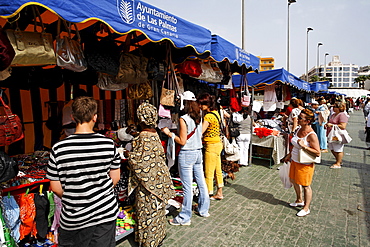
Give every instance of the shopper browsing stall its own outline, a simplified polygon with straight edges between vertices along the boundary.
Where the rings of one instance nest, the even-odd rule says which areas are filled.
[[[165,154],[158,135],[155,128],[158,117],[156,107],[148,103],[144,102],[137,108],[137,115],[140,122],[141,130],[140,134],[132,140],[132,150],[129,154],[129,164],[132,171],[129,184],[129,194],[134,193],[135,197],[136,220],[135,231],[135,240],[141,246],[158,246],[163,240],[166,235],[165,224],[166,226],[165,207],[169,199],[175,196],[175,194],[169,171],[166,162]]]
[[[120,178],[120,157],[112,140],[100,134],[94,133],[93,127],[97,119],[97,103],[93,98],[87,97],[79,97],[72,103],[72,115],[77,124],[75,133],[53,145],[47,170],[47,178],[50,179],[50,188],[58,197],[62,198],[63,207],[61,212],[60,225],[59,246],[94,246],[98,247],[103,246],[115,246],[115,230],[118,211],[117,201],[114,194],[113,188]]]
[[[176,142],[181,145],[181,147],[178,158],[179,171],[184,193],[184,197],[180,214],[168,222],[172,225],[190,225],[191,222],[193,194],[192,192],[193,174],[199,190],[198,205],[196,209],[197,214],[203,217],[209,217],[208,209],[209,211],[210,200],[208,194],[207,186],[205,182],[203,167],[202,142],[202,119],[199,106],[193,93],[189,91],[186,91],[180,96],[183,101],[184,108],[182,112],[185,113],[180,117],[179,124],[179,135],[177,136],[166,127],[162,131]]]

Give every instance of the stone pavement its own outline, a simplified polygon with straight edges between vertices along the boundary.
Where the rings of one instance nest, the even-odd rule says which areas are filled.
[[[345,146],[343,165],[342,169],[328,169],[334,161],[332,153],[323,153],[322,158],[322,163],[316,165],[312,186],[313,192],[313,200],[311,206],[311,214],[301,218],[295,215],[300,208],[292,208],[287,204],[295,200],[294,188],[284,189],[278,175],[277,164],[270,170],[267,161],[253,160],[252,167],[243,167],[236,175],[236,179],[225,186],[224,193],[225,200],[217,201],[211,201],[210,218],[199,217],[193,214],[191,226],[167,226],[167,237],[164,241],[163,246],[185,247],[202,246],[298,246],[370,246],[370,151],[366,150],[364,139],[364,119],[361,110],[351,114],[347,129],[354,140]],[[133,240],[133,233],[121,242],[116,246],[137,246]]]

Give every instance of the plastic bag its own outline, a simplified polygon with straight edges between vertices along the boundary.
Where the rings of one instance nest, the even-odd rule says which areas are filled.
[[[292,184],[289,177],[290,166],[290,162],[283,162],[285,163],[281,166],[280,167],[279,171],[279,175],[285,189],[288,189],[292,187]]]
[[[342,143],[342,137],[340,132],[340,128],[336,125],[333,125],[333,126],[331,130],[328,135],[328,142],[331,143]]]

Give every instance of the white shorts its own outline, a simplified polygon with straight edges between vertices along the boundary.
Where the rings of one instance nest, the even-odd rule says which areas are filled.
[[[338,143],[328,143],[328,148],[333,151],[336,152],[343,152],[344,144]]]

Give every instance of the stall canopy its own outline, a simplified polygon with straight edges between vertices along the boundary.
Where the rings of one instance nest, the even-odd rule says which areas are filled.
[[[328,91],[329,81],[316,81],[318,82],[314,82],[310,84],[311,91],[315,92],[316,93],[324,92]]]
[[[178,17],[156,7],[139,0],[90,0],[88,1],[74,0],[63,1],[59,0],[41,0],[37,1],[19,0],[0,0],[0,18],[7,18],[16,17],[25,6],[32,5],[39,5],[57,14],[64,19],[71,22],[80,23],[85,23],[89,26],[97,21],[101,21],[107,24],[118,34],[125,34],[132,31],[138,31],[142,33],[151,41],[156,42],[167,39],[171,41],[177,48],[189,47],[193,47],[196,53],[200,54],[211,51],[211,32],[207,29]],[[56,17],[44,12],[42,15],[44,23],[48,23],[56,21]],[[79,29],[85,27],[80,24]]]
[[[369,90],[359,89],[341,89],[337,88],[335,89],[328,89],[329,93],[330,93],[334,92],[341,95],[345,95],[347,97],[351,97],[355,98],[362,97],[366,97],[370,96],[370,92]]]
[[[228,59],[230,63],[236,62],[240,67],[244,64],[247,68],[251,68],[252,70],[259,69],[260,62],[259,58],[234,45],[234,44],[217,35],[212,35],[211,51],[211,55],[213,59],[219,62],[223,61],[224,59]]]
[[[247,76],[248,86],[254,86],[258,90],[263,90],[266,85],[270,85],[279,82],[295,87],[301,90],[307,91],[311,91],[310,84],[303,80],[290,73],[284,69],[274,69],[276,70],[263,71],[259,73],[248,73]],[[233,82],[236,87],[240,87],[241,75],[233,75]]]

